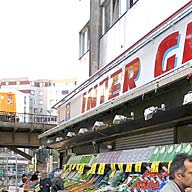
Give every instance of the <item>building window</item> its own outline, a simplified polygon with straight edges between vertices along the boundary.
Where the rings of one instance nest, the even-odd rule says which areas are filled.
[[[102,34],[103,34],[109,29],[112,24],[112,12],[111,8],[112,10],[111,5],[112,1],[108,0],[106,0],[102,5],[101,9],[102,13],[101,15],[102,17]]]
[[[102,25],[102,34],[104,34],[119,18],[129,9],[139,0],[104,0],[101,5],[101,9]]]
[[[39,113],[42,113],[43,112],[43,108],[39,108]]]
[[[13,103],[13,99],[12,96],[8,96],[7,99],[8,105],[11,105]]]
[[[41,87],[45,87],[45,83],[43,82],[42,82],[38,85]]]
[[[34,113],[37,113],[38,111],[38,109],[36,108],[34,108]]]
[[[35,95],[35,91],[33,90],[32,89],[30,93],[32,94],[30,95]]]
[[[90,23],[86,24],[84,28],[80,31],[79,35],[79,39],[80,43],[79,42],[80,48],[80,57],[86,53],[89,49],[89,24]]]
[[[42,105],[43,105],[43,100],[39,100],[39,104]]]
[[[30,84],[31,86],[35,86],[35,82],[33,81],[31,81]]]
[[[27,102],[26,99],[27,99],[25,95],[24,98],[24,104],[25,106]]]
[[[65,95],[69,93],[69,91],[67,90],[62,90],[62,95]]]
[[[133,5],[139,0],[128,0],[128,8],[129,10],[132,6],[133,8]]]
[[[43,91],[40,91],[39,94],[39,96],[43,96]]]

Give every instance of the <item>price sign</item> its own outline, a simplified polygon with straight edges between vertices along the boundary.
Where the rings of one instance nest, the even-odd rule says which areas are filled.
[[[123,163],[119,163],[118,166],[119,169],[122,173],[123,171]]]
[[[96,168],[97,164],[95,162],[93,165],[92,163],[91,169],[86,173],[89,174],[95,174],[96,170]]]
[[[76,164],[73,164],[72,166],[72,170],[74,170],[76,168]]]
[[[115,163],[111,163],[111,165],[110,166],[112,171],[116,171]]]
[[[69,167],[70,172],[72,170],[72,166],[74,165],[70,164]]]
[[[98,174],[104,174],[105,168],[105,163],[101,163],[98,170]]]
[[[132,172],[132,167],[133,163],[131,162],[129,163],[127,163],[125,172]]]
[[[64,165],[63,168],[64,172],[67,168],[67,165]]]
[[[78,173],[79,173],[83,174],[84,168],[84,166],[86,165],[82,164],[79,166]]]
[[[117,171],[112,171],[110,175],[110,178],[114,177],[114,176],[116,172]]]
[[[76,170],[78,171],[81,165],[79,164],[76,165]]]
[[[154,162],[152,162],[151,167],[151,172],[154,173],[158,173],[159,169],[159,163],[161,162],[156,161]]]
[[[141,172],[141,170],[142,162],[137,162],[135,165],[135,172]]]
[[[168,174],[170,170],[170,166],[172,162],[173,161],[169,161],[168,166]]]

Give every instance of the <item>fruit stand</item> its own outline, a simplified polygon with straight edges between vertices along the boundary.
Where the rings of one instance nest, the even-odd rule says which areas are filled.
[[[110,191],[125,192],[155,192],[163,186],[167,180],[169,175],[169,167],[173,158],[179,153],[192,153],[192,143],[184,143],[182,144],[167,145],[161,146],[157,146],[127,150],[110,152],[91,155],[72,156],[64,166],[63,168],[62,177],[64,181],[65,189],[69,191],[80,192],[92,191],[99,192]]]

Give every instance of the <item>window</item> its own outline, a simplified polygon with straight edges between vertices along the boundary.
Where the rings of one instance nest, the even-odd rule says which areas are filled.
[[[35,86],[35,82],[33,81],[30,82],[31,86]]]
[[[45,83],[44,82],[40,82],[39,86],[41,87],[45,87]]]
[[[110,2],[112,2],[113,1],[106,0],[106,2],[105,0],[102,6],[102,15],[101,13],[102,19],[102,34],[103,34],[109,29],[112,24],[112,19],[111,15],[112,13],[110,4],[111,6]]]
[[[139,0],[128,0],[128,8],[129,10],[132,6],[133,8],[133,5]]]
[[[79,39],[80,43],[79,42],[80,48],[80,57],[86,53],[89,49],[89,24],[85,24],[87,25],[80,31],[79,35]]]
[[[34,113],[37,113],[38,111],[38,109],[36,108],[34,108]]]
[[[39,100],[39,104],[42,105],[43,105],[43,100]]]
[[[31,90],[31,95],[35,95],[35,91],[33,90]]]
[[[101,9],[102,25],[102,34],[104,34],[119,18],[129,9],[139,0],[104,0],[101,5]]]
[[[25,95],[24,98],[24,104],[25,106],[27,102],[26,99],[27,99]]]
[[[66,110],[65,113],[66,111],[65,115],[65,119],[66,121],[70,119],[70,104],[69,102],[66,106]]]
[[[39,96],[42,96],[43,95],[43,91],[40,91],[39,94]]]
[[[10,106],[13,102],[13,100],[12,96],[8,96],[7,101],[9,106],[10,103]]]
[[[67,90],[62,90],[62,95],[65,95],[69,93],[69,91]]]

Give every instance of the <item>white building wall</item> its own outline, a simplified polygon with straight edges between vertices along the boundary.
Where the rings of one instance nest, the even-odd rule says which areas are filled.
[[[78,14],[78,23],[75,24],[79,26],[79,28],[77,29],[81,29],[85,24],[86,23],[89,21],[90,17],[90,0],[81,0],[81,2],[77,2],[77,5],[76,10],[77,8],[76,14]]]
[[[79,85],[87,79],[89,78],[89,66],[90,58],[89,56],[90,52],[88,51],[87,53],[82,56],[79,60],[81,66],[79,70],[79,78],[78,76],[80,84]]]
[[[188,0],[181,0],[177,1],[169,0],[140,0],[130,9],[129,9],[125,15],[100,39],[100,68],[111,62],[111,61],[117,57],[135,43],[149,32],[167,18],[187,3],[190,1]]]
[[[78,24],[77,22],[79,33],[80,31],[90,19],[90,0],[82,0],[76,4],[79,6],[77,7],[79,11],[78,12]],[[77,72],[78,82],[79,85],[87,79],[89,78],[89,61],[90,63],[89,56],[90,52],[89,51],[84,54],[79,56],[79,67]],[[78,35],[77,33],[77,36],[79,39]],[[80,50],[80,47],[79,48]]]

